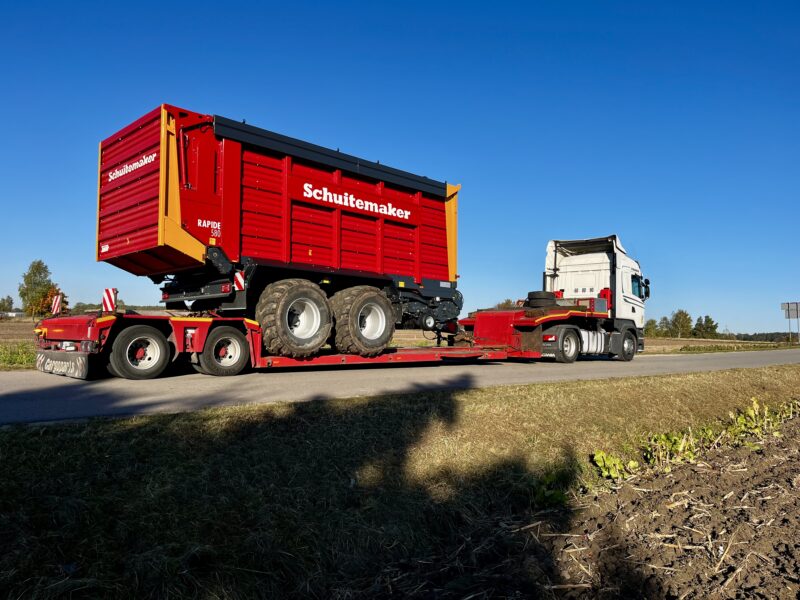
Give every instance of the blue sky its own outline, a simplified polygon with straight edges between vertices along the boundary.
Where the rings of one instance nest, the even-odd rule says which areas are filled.
[[[41,257],[72,301],[99,300],[102,287],[116,286],[128,303],[156,303],[160,293],[150,281],[94,261],[97,142],[162,102],[237,119],[434,178],[461,183],[459,269],[467,310],[540,288],[546,240],[618,234],[654,284],[648,314],[656,318],[680,307],[695,315],[709,313],[731,331],[786,330],[779,303],[800,298],[797,234],[800,223],[800,4],[789,2],[626,2],[290,3],[239,5],[198,2],[184,4],[142,3],[6,4],[0,29],[0,113],[3,117],[0,172],[5,250],[0,266],[0,295],[13,294],[30,260]]]

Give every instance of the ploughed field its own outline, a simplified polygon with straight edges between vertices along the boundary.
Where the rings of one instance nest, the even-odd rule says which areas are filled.
[[[616,492],[585,497],[575,511],[570,528],[558,529],[547,525],[530,527],[526,532],[532,539],[543,543],[555,561],[554,581],[546,584],[556,595],[571,598],[623,597],[670,598],[796,598],[800,591],[800,420],[794,419],[783,426],[780,437],[768,437],[756,446],[723,447],[711,451],[694,464],[683,465],[666,474],[644,476],[627,481]]]

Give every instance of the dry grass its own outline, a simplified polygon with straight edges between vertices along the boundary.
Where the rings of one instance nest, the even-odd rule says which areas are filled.
[[[758,397],[769,404],[796,397],[800,378],[798,365],[700,374],[525,386],[208,410],[185,415],[157,416],[56,426],[12,427],[0,432],[0,588],[13,597],[50,597],[76,591],[89,596],[162,597],[360,597],[391,596],[464,597],[474,593],[506,594],[509,589],[525,589],[519,542],[504,524],[529,518],[541,508],[560,504],[567,493],[581,484],[589,454],[599,448],[623,448],[648,431],[664,431],[712,421]]]
[[[31,341],[34,336],[33,330],[36,324],[26,317],[27,318],[7,319],[0,320],[0,341]]]

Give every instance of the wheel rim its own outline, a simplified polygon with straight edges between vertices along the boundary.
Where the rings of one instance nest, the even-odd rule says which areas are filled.
[[[311,338],[318,332],[321,322],[321,316],[319,308],[316,304],[306,298],[300,298],[291,303],[287,312],[287,324],[289,329],[294,336],[299,339],[307,339]]]
[[[634,352],[634,341],[630,336],[626,336],[626,337],[623,343],[623,352],[627,355],[632,355]]]
[[[359,312],[358,319],[359,330],[364,338],[370,340],[376,340],[383,334],[386,329],[386,315],[378,304],[370,302],[363,306]]]
[[[574,335],[565,335],[563,343],[563,351],[565,356],[571,357],[575,354],[577,347]]]
[[[221,366],[229,366],[235,364],[240,358],[242,353],[242,349],[239,341],[233,338],[226,337],[221,339],[214,345],[213,352],[214,361]]]
[[[145,371],[153,368],[158,365],[161,354],[161,348],[154,338],[147,336],[141,336],[132,340],[127,347],[125,356],[129,365],[135,369]]]

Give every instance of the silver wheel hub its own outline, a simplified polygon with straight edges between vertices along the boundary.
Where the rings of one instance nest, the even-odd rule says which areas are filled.
[[[238,361],[242,354],[242,349],[239,341],[232,338],[221,338],[215,345],[213,349],[213,354],[215,362],[221,366],[229,366],[234,364]]]
[[[305,298],[300,298],[291,303],[287,312],[287,323],[290,331],[297,339],[306,340],[312,338],[319,330],[321,323],[321,314],[318,306],[311,301]]]
[[[573,356],[576,352],[576,346],[574,337],[570,335],[564,336],[563,347],[563,351],[566,356]]]
[[[362,336],[368,340],[376,340],[386,331],[386,315],[379,305],[373,302],[369,302],[360,309],[358,317],[358,325]]]
[[[138,370],[148,370],[158,365],[161,354],[161,348],[155,339],[148,336],[142,336],[134,339],[128,344],[125,354],[126,359],[130,366]]]
[[[626,337],[624,341],[623,351],[627,354],[632,354],[634,351],[634,341],[630,337]]]

